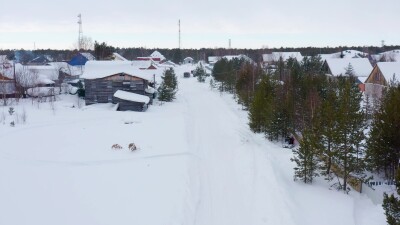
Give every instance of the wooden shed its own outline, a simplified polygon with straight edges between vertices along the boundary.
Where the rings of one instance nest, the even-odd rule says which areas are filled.
[[[113,95],[115,102],[118,102],[119,105],[118,108],[119,111],[129,111],[127,110],[136,111],[144,111],[146,110],[151,99],[150,97],[133,93],[119,90]]]

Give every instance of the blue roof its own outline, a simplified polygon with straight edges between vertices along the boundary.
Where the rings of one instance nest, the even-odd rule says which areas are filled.
[[[94,59],[94,55],[93,57],[90,53],[79,53],[73,57],[68,63],[69,64],[73,66],[81,66],[85,65],[87,61],[92,60]]]

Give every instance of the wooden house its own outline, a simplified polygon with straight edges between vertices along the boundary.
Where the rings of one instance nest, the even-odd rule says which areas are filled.
[[[360,91],[365,92],[365,86],[364,84],[368,76],[371,72],[373,68],[371,64],[367,58],[330,58],[325,60],[323,64],[322,69],[328,76],[332,78],[340,76],[349,76],[348,71],[351,67],[353,75],[358,78],[358,84]]]
[[[365,94],[369,95],[371,97],[376,98],[380,98],[385,87],[389,86],[391,80],[395,79],[395,80],[399,82],[400,80],[400,62],[378,62],[375,66],[365,82]]]
[[[149,76],[141,70],[133,66],[130,62],[104,61],[91,61],[86,64],[85,73],[80,77],[84,79],[85,87],[85,101],[86,105],[98,103],[110,103],[119,104],[119,110],[123,110],[142,111],[146,109],[148,104],[152,104],[152,95],[154,94],[148,92],[148,86],[151,76]],[[143,99],[147,99],[148,97],[150,101],[143,101]]]

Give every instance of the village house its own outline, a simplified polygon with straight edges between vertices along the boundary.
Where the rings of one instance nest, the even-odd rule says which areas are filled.
[[[85,87],[85,101],[87,105],[98,103],[110,103],[119,104],[118,110],[125,111],[125,110],[140,111],[144,111],[152,101],[154,90],[148,85],[152,78],[148,73],[132,65],[130,61],[91,61],[86,64],[85,73],[80,77],[84,79]]]
[[[348,72],[352,72],[354,76],[358,79],[358,84],[361,91],[365,91],[364,83],[372,70],[372,66],[367,58],[331,58],[325,60],[322,67],[323,70],[329,77],[348,76]],[[347,71],[351,69],[353,71]]]
[[[92,61],[96,59],[91,53],[83,52],[79,53],[77,53],[68,63],[69,65],[74,66],[84,66],[88,61]]]
[[[398,83],[400,80],[400,62],[378,62],[375,66],[365,82],[365,94],[371,97],[380,99],[382,95],[382,92],[385,88],[389,86],[391,81],[396,80]]]
[[[153,61],[157,63],[163,63],[166,59],[160,52],[156,51],[155,51],[148,57],[138,57],[136,58],[137,60],[148,61],[152,60]]]

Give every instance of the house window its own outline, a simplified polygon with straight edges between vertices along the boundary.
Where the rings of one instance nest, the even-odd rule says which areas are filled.
[[[375,78],[374,76],[375,80],[376,81],[380,81],[380,73],[376,73]]]
[[[136,83],[132,81],[131,83],[130,81],[130,86],[131,88],[135,88],[136,87]]]
[[[112,95],[109,95],[108,98],[108,102],[112,102]]]
[[[93,97],[93,101],[96,102],[98,102],[97,97],[97,95],[94,95]]]
[[[112,88],[112,81],[107,81],[107,88],[110,89]]]

